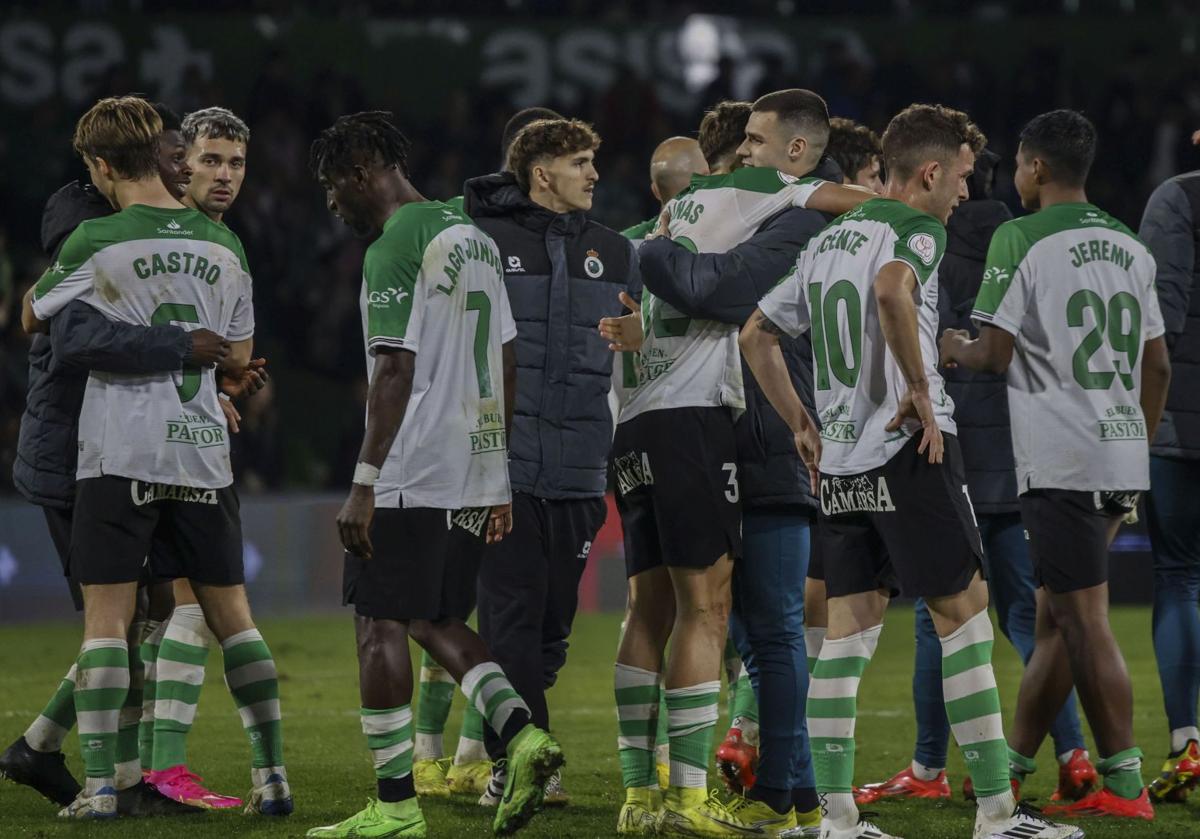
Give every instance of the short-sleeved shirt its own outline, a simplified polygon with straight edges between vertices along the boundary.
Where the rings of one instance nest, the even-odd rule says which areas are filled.
[[[646,411],[682,407],[727,406],[743,410],[745,403],[740,356],[737,344],[738,327],[709,320],[690,318],[647,291],[642,298],[643,343],[637,363],[637,384],[623,404],[620,420],[630,419]],[[772,215],[791,206],[803,207],[824,181],[816,178],[799,178],[765,167],[745,167],[723,175],[694,175],[688,187],[665,206],[670,214],[669,228],[672,240],[694,252],[724,253],[748,239]]]
[[[1150,485],[1145,420],[1140,407],[1142,349],[1145,342],[1165,333],[1154,285],[1156,265],[1147,247],[1124,225],[1090,203],[1062,203],[999,226],[991,241],[983,280],[972,318],[1015,335],[1015,352],[1008,373],[1008,391],[1019,492],[1040,488],[1090,491],[1147,489]]]
[[[115,214],[82,222],[64,243],[57,259],[34,286],[33,311],[42,320],[52,317],[73,299],[81,299],[112,320],[144,326],[172,323],[186,330],[206,328],[234,342],[253,337],[252,281],[240,241],[227,227],[190,208],[168,209],[135,204]],[[214,370],[186,366],[178,372],[126,375],[93,371],[89,377],[80,414],[77,477],[83,479],[109,475],[172,485],[211,489],[230,486],[232,478],[226,422],[219,405]]]
[[[504,408],[503,345],[517,336],[504,285],[499,251],[493,240],[459,211],[439,201],[404,204],[386,221],[382,234],[366,251],[360,302],[366,346],[368,378],[372,375],[379,348],[406,350],[416,354],[412,392],[402,424],[383,466],[375,489],[377,506],[456,509],[504,504],[510,499]]]
[[[759,308],[772,322],[793,337],[812,328],[815,399],[823,444],[820,468],[823,473],[842,476],[861,474],[887,463],[921,427],[917,420],[909,420],[893,432],[884,428],[894,418],[908,382],[883,337],[874,290],[877,274],[888,263],[901,262],[911,267],[918,281],[914,290],[921,353],[938,426],[943,432],[954,433],[953,404],[937,371],[938,268],[945,251],[945,227],[935,218],[894,199],[873,198],[842,216],[811,239],[798,258],[796,268],[760,301]]]

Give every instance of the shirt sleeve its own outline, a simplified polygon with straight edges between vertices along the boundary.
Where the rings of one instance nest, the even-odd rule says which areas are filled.
[[[255,322],[253,306],[253,289],[251,277],[246,273],[240,295],[234,305],[233,313],[228,330],[227,338],[231,341],[238,341],[245,340],[254,336]]]
[[[499,316],[501,343],[507,343],[517,337],[517,328],[512,313],[511,306],[506,288],[501,279],[499,298]]]
[[[826,182],[817,178],[801,178],[766,167],[744,167],[731,173],[730,185],[734,188],[738,212],[744,224],[754,230],[775,214],[790,207],[805,207],[815,191]]]
[[[57,260],[44,272],[35,285],[31,303],[35,315],[41,320],[49,320],[71,301],[83,298],[93,290],[94,276],[94,250],[86,231],[86,224],[79,224],[63,244]]]
[[[1143,318],[1143,341],[1148,341],[1163,336],[1167,330],[1158,292],[1156,288],[1156,276],[1161,277],[1161,272],[1157,267],[1153,257],[1147,248],[1147,254],[1149,258],[1149,267],[1145,275],[1143,300],[1145,300]]]
[[[790,273],[784,276],[770,292],[760,300],[758,307],[769,320],[791,337],[795,338],[810,328],[810,316],[805,295],[806,254],[802,253]]]
[[[945,227],[934,218],[920,214],[896,226],[897,238],[893,248],[892,261],[904,262],[913,270],[919,282],[923,286],[935,272],[945,253],[946,241]]]
[[[418,280],[422,255],[399,255],[394,248],[369,251],[364,262],[364,281],[366,298],[367,349],[373,356],[378,347],[390,347],[407,350],[416,353],[419,345],[420,330],[425,303],[418,291]]]
[[[998,227],[989,245],[983,278],[972,315],[974,321],[1000,328],[1013,335],[1019,334],[1029,303],[1029,284],[1027,274],[1021,267],[1027,249],[1024,236],[1012,221]]]

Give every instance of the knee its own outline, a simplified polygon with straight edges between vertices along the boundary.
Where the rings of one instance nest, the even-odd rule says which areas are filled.
[[[392,621],[381,621],[368,618],[360,618],[357,628],[357,648],[360,661],[382,660],[390,656],[397,645],[407,643],[406,633],[402,624]]]
[[[436,635],[437,630],[433,622],[426,620],[414,620],[409,623],[408,630],[409,637],[424,648],[429,644]]]

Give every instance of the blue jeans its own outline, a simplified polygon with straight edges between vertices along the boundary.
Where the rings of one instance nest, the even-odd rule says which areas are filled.
[[[1197,705],[1200,692],[1200,615],[1196,606],[1200,598],[1200,460],[1185,460],[1153,456],[1150,460],[1151,491],[1147,499],[1148,526],[1154,562],[1153,640],[1163,693],[1168,726],[1172,730],[1197,725]]]
[[[808,683],[807,661],[804,639],[804,583],[808,568],[810,545],[810,518],[801,514],[748,511],[743,514],[743,557],[736,563],[733,578],[733,606],[729,630],[746,666],[759,703],[760,751],[756,785],[779,791],[815,787],[805,718]]]
[[[1000,628],[1025,663],[1033,653],[1036,611],[1034,575],[1024,530],[1019,512],[1004,514],[983,514],[978,516],[978,524],[984,549],[991,601],[996,610]],[[917,599],[915,615],[916,650],[913,683],[913,695],[918,731],[914,760],[927,767],[946,767],[949,732],[942,692],[941,645],[924,600]],[[1077,711],[1075,694],[1073,690],[1050,729],[1056,754],[1085,747]]]

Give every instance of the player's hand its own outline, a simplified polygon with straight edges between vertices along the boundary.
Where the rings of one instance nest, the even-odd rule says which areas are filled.
[[[513,523],[512,506],[510,502],[505,504],[493,506],[489,512],[486,534],[486,544],[493,544],[502,540],[506,535],[512,531]]]
[[[187,332],[192,345],[183,360],[185,364],[206,367],[211,367],[223,361],[231,351],[231,344],[221,336],[205,328],[201,328]]]
[[[928,383],[923,381],[915,385],[911,385],[900,400],[897,412],[893,418],[885,427],[886,432],[899,430],[906,419],[918,419],[923,427],[922,440],[918,449],[919,454],[928,451],[929,464],[939,464],[943,462],[944,442],[942,434],[937,424],[933,406],[928,393]]]
[[[232,433],[239,433],[240,429],[239,423],[241,418],[240,414],[230,399],[218,393],[218,401],[222,411],[226,418],[228,430]]]
[[[218,385],[219,391],[232,399],[240,399],[253,395],[265,387],[270,378],[265,366],[266,358],[258,358],[250,361],[246,368],[239,372],[221,371],[218,375]]]
[[[958,354],[962,347],[971,341],[970,333],[966,330],[949,328],[943,332],[939,342],[940,365],[947,368],[953,368],[957,367]]]
[[[350,493],[337,517],[338,532],[343,545],[349,553],[367,560],[372,558],[373,549],[369,536],[369,532],[375,508],[375,495],[373,487],[353,483]]]
[[[814,425],[808,424],[804,429],[794,434],[794,440],[797,451],[808,469],[812,494],[817,495],[819,484],[819,466],[821,455],[821,440],[819,431]]]
[[[671,237],[669,226],[671,218],[669,209],[664,208],[660,214],[656,228],[644,238],[648,240],[660,237],[670,239]]]
[[[599,332],[609,343],[609,349],[615,352],[635,352],[641,350],[643,335],[640,304],[626,292],[622,291],[619,295],[619,300],[631,313],[618,317],[602,318],[599,324]]]
[[[1191,140],[1193,145],[1200,146],[1200,130],[1195,130],[1191,136]]]

